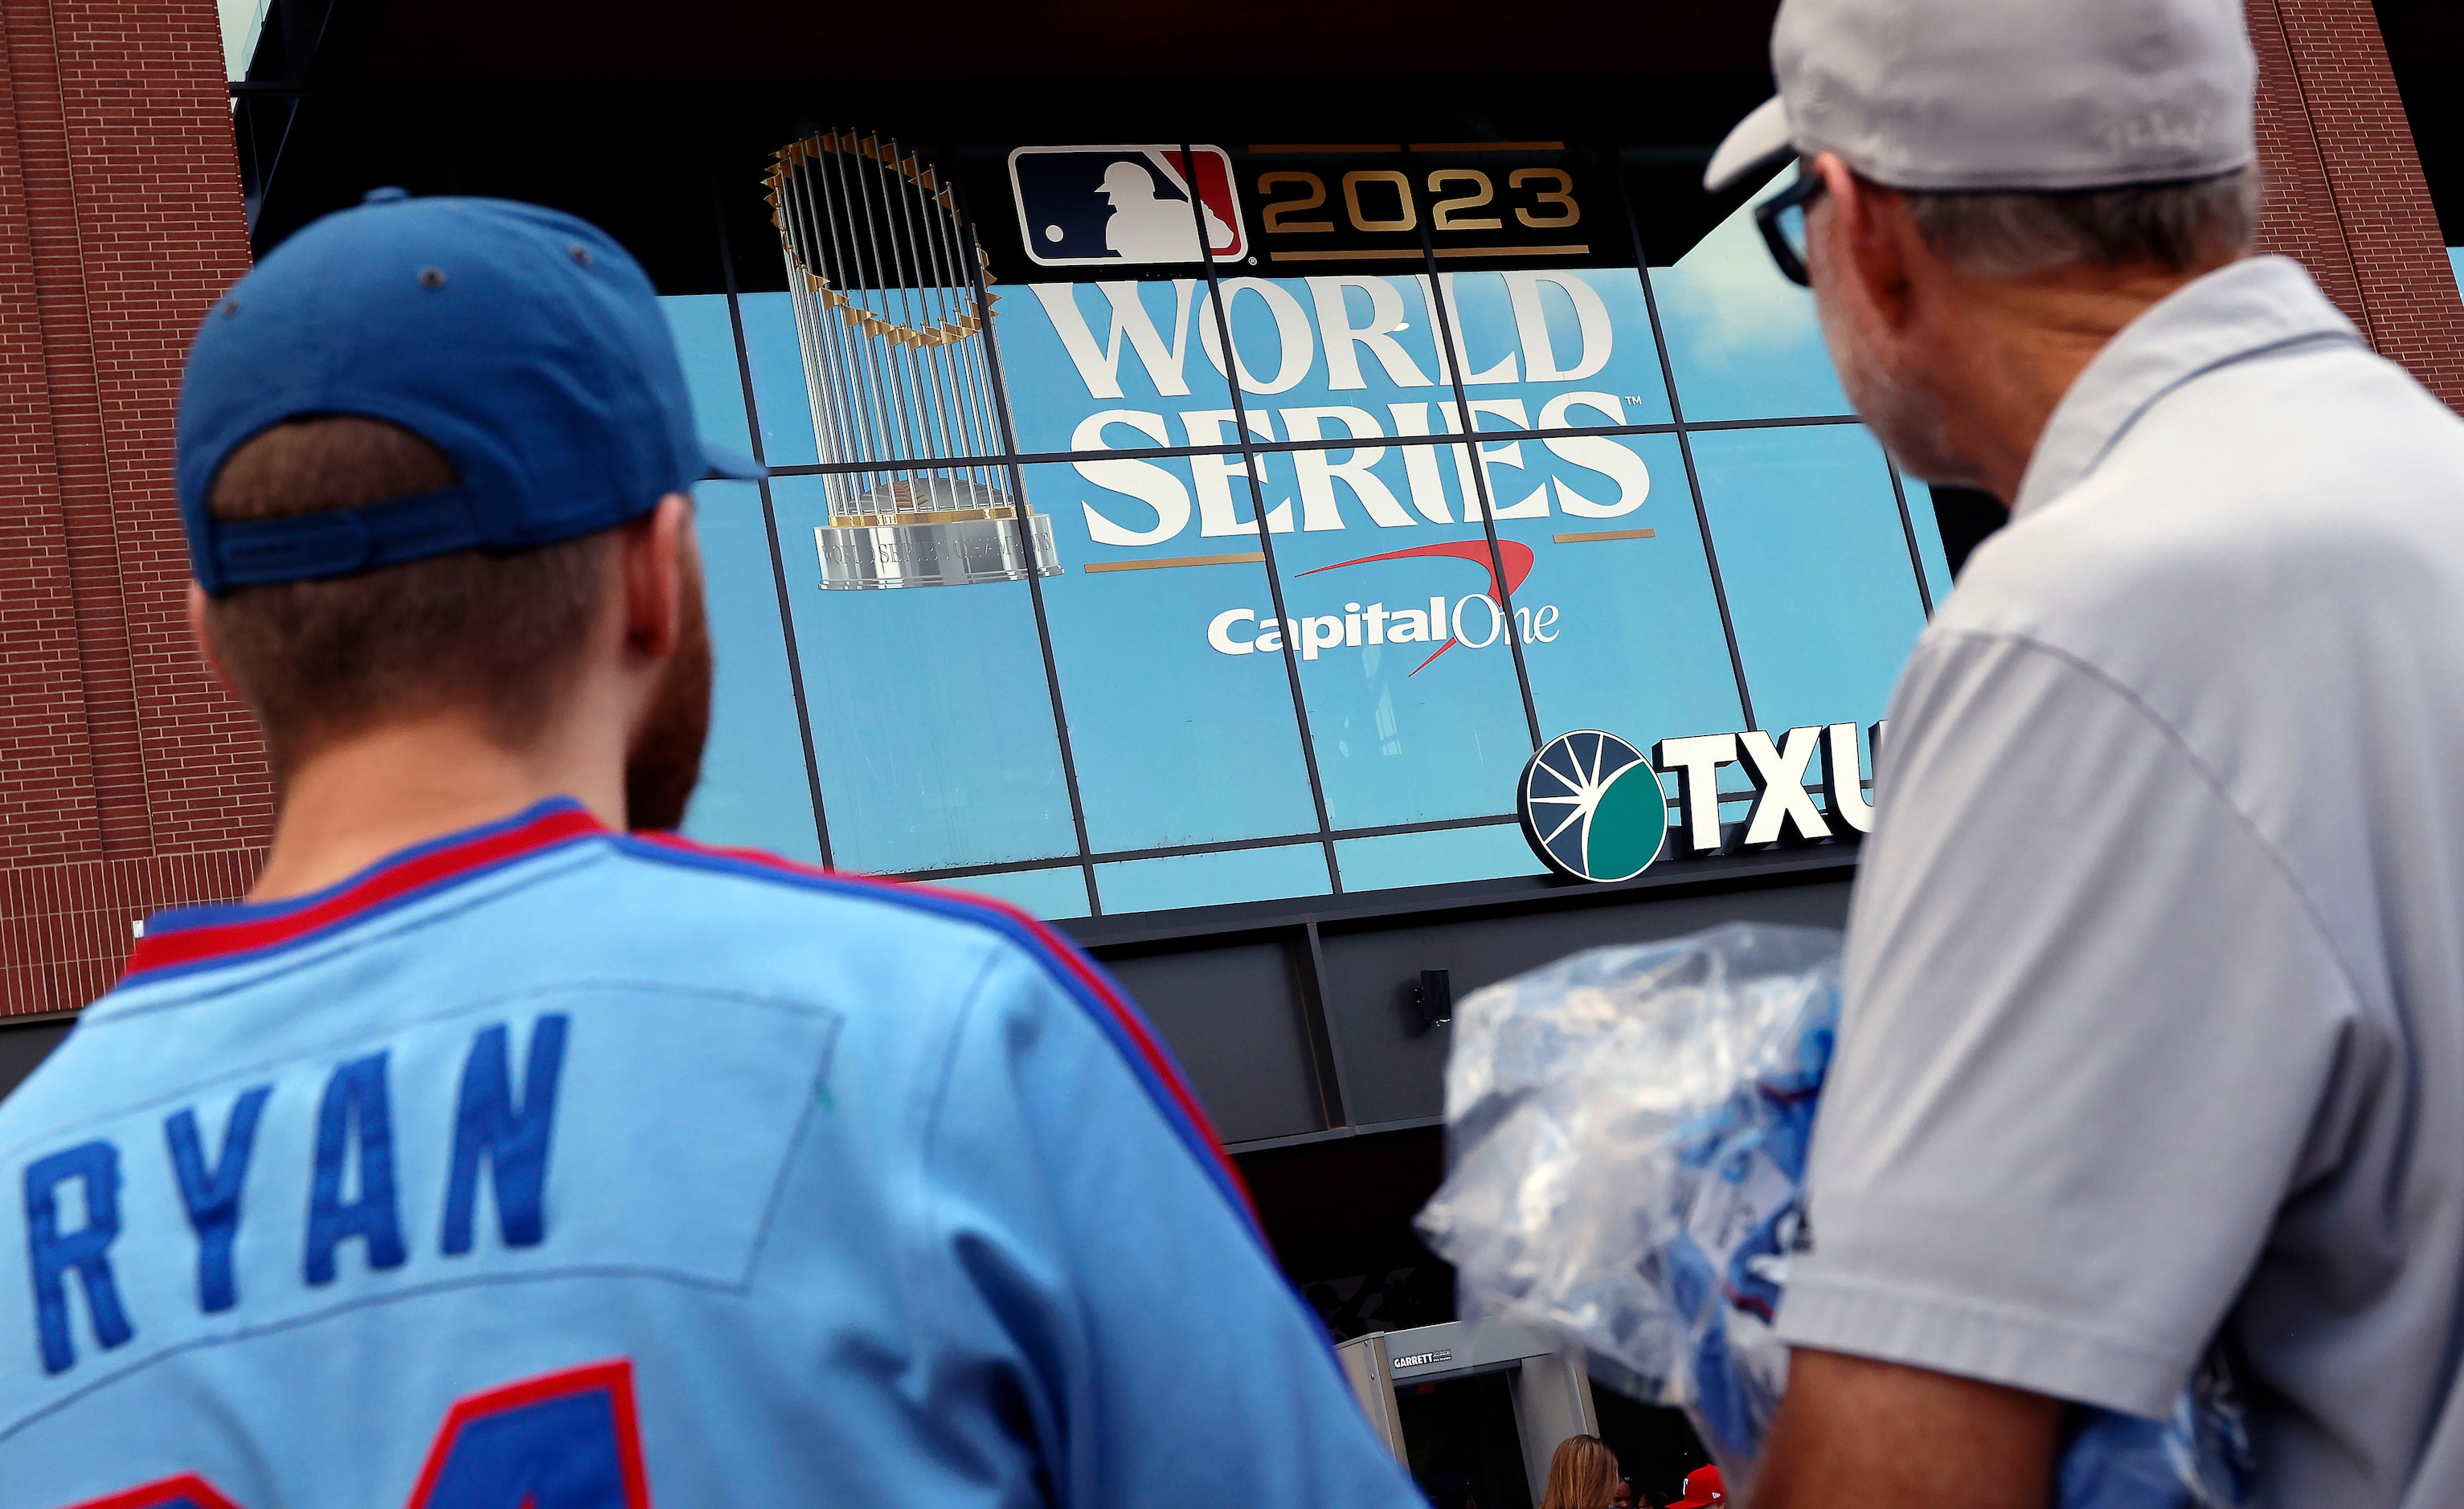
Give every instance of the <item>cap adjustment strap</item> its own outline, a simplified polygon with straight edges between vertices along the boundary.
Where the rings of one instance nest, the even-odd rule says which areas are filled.
[[[362,507],[272,519],[214,524],[212,549],[221,591],[235,586],[341,577],[486,544],[466,489],[458,485]]]

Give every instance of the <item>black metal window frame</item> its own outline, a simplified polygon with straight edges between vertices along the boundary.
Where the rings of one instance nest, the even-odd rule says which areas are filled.
[[[1330,820],[1295,646],[1286,638],[1281,652],[1317,825],[1311,830],[1177,845],[1098,851],[1090,844],[1041,580],[1027,578],[1053,726],[1077,843],[1076,854],[888,871],[905,880],[944,881],[1075,867],[1081,872],[1089,918],[1106,916],[1095,867],[1121,862],[1314,844],[1322,848],[1331,895],[1346,895],[1337,842],[1514,824],[1513,812],[1365,827],[1337,827]],[[1457,433],[1380,438],[1379,447],[1480,446],[1486,435],[1536,441],[1573,437],[1672,435],[1677,442],[1745,729],[1759,727],[1693,451],[1694,433],[1861,425],[1854,413],[1688,422],[1670,355],[1637,208],[1619,145],[1592,148],[1615,188],[1672,418],[1657,423],[1506,431],[1479,431],[1458,363],[1448,363]],[[1024,468],[1102,459],[1163,460],[1198,456],[1241,457],[1256,519],[1266,516],[1259,459],[1275,453],[1352,451],[1360,440],[1259,442],[1250,433],[1219,273],[1212,260],[1202,265],[1219,340],[1225,354],[1236,441],[1216,445],[1087,450],[1020,450],[1003,414],[1001,452],[964,458],[873,457],[844,463],[772,466],[774,478],[873,472],[902,467],[979,467],[1005,470],[1023,499]],[[825,789],[816,753],[771,482],[758,484],[816,835],[824,864],[834,864]],[[755,386],[721,187],[713,180],[711,208],[751,448],[764,464],[760,402]],[[1934,606],[1904,481],[1886,451],[1884,457],[1922,613],[1929,619]],[[1506,622],[1513,612],[1483,466],[1470,467]],[[1546,739],[1520,644],[1507,635],[1518,690],[1533,750]],[[1286,616],[1271,530],[1259,529],[1263,564],[1277,616]],[[1419,273],[1441,291],[1441,268],[1423,226]],[[1452,340],[1450,301],[1441,295],[1431,300],[1441,343]],[[998,329],[988,344],[998,372]],[[1193,220],[1203,213],[1193,195]]]

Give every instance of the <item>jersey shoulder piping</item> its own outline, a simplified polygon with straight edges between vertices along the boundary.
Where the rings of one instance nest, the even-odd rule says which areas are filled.
[[[1116,1050],[1178,1137],[1251,1231],[1264,1240],[1245,1185],[1181,1071],[1143,1016],[1077,948],[1030,914],[997,899],[953,892],[885,878],[855,875],[799,864],[758,850],[705,845],[671,834],[634,834],[615,838],[619,849],[649,860],[909,908],[989,930],[1022,950],[1054,978]]]
[[[122,983],[149,983],[252,958],[327,933],[345,925],[388,912],[568,843],[611,832],[580,803],[560,797],[495,822],[463,830],[399,852],[326,889],[280,902],[222,904],[183,908],[155,915],[131,952]]]

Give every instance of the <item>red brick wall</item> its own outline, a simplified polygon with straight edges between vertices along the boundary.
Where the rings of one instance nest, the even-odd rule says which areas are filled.
[[[186,575],[169,476],[178,374],[187,338],[212,297],[246,270],[248,253],[214,7],[198,0],[141,7],[78,0],[0,0],[0,1013],[78,1006],[109,985],[125,954],[134,919],[160,906],[237,894],[255,870],[271,821],[272,784],[244,712],[211,686],[187,639],[181,595]]]
[[[248,253],[213,5],[198,0],[135,5],[76,0],[0,0],[0,1015],[73,1008],[105,990],[124,958],[133,920],[161,906],[238,895],[257,869],[272,820],[272,781],[244,712],[210,685],[187,642],[181,599],[186,575],[169,476],[178,371],[189,332],[211,299],[245,270]],[[2382,352],[2407,364],[2448,402],[2464,407],[2464,317],[2368,0],[2245,0],[2261,64],[2260,153],[2271,183],[2263,241],[2304,261]]]
[[[2464,407],[2464,312],[2373,11],[2365,0],[2244,0],[2260,63],[2259,151],[2270,187],[2261,238],[2266,249],[2299,257],[2382,354],[2401,362],[2452,406]]]

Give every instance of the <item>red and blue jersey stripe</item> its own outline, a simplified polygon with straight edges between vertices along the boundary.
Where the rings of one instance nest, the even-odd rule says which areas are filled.
[[[717,848],[668,834],[620,836],[570,798],[555,798],[504,820],[406,849],[335,886],[281,902],[198,907],[163,913],[150,919],[128,962],[126,983],[150,981],[258,958],[315,939],[578,840],[606,840],[635,858],[711,872],[737,875],[912,908],[994,930],[1035,958],[1109,1040],[1208,1176],[1263,1241],[1246,1188],[1192,1088],[1152,1026],[1098,965],[1043,922],[1001,901],[892,880],[819,869],[756,850]]]
[[[712,847],[671,834],[632,835],[619,841],[630,851],[694,867],[754,876],[891,903],[993,929],[1034,957],[1085,1011],[1119,1053],[1182,1141],[1256,1234],[1260,1229],[1245,1185],[1186,1079],[1150,1023],[1098,965],[1039,919],[1001,900],[881,878],[853,875],[803,865],[758,850]]]
[[[402,850],[338,885],[304,896],[273,902],[223,904],[179,908],[151,916],[129,959],[123,980],[148,979],[192,968],[218,966],[247,959],[391,910],[484,873],[580,838],[608,834],[609,830],[577,801],[555,798],[499,821],[466,830]]]

